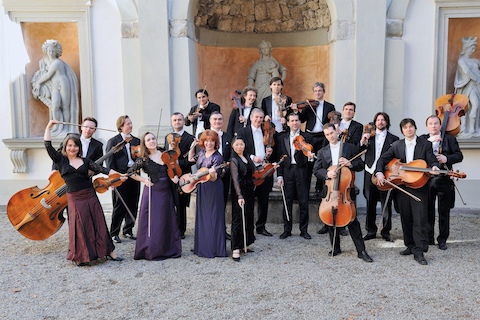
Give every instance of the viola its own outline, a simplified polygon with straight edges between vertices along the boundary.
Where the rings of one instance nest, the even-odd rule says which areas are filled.
[[[231,93],[231,98],[233,102],[233,109],[237,110],[244,109],[244,107],[241,102],[241,91],[237,90],[232,92]]]
[[[319,208],[319,215],[321,220],[327,225],[337,227],[346,226],[355,219],[356,213],[355,205],[350,196],[350,192],[354,182],[354,176],[351,171],[351,170],[344,166],[337,165],[329,166],[328,170],[335,170],[336,174],[336,178],[326,180],[325,183],[328,188],[327,196],[322,201]],[[346,138],[345,134],[340,141],[340,150],[339,159],[342,158],[343,150],[343,146]]]
[[[170,150],[165,150],[167,151],[162,152],[161,157],[162,161],[167,165],[167,171],[168,175],[172,180],[175,176],[180,177],[183,172],[178,164],[178,158],[180,155],[179,142],[180,144],[181,136],[176,133],[171,133],[167,135],[167,142],[170,146]]]
[[[414,160],[406,164],[400,162],[400,160],[395,158],[390,161],[386,167],[385,176],[385,180],[391,182],[380,187],[377,183],[377,179],[373,174],[372,181],[377,186],[379,190],[385,191],[394,188],[390,183],[397,185],[404,185],[411,188],[416,189],[423,187],[430,177],[429,173],[433,170],[427,166],[426,162],[422,159]],[[458,178],[467,178],[464,173],[455,172],[451,170],[437,170],[436,173],[449,175]]]
[[[130,148],[130,152],[132,160],[135,160],[139,155],[139,150],[140,146],[138,145],[131,145]]]
[[[268,163],[261,169],[254,172],[253,175],[254,180],[253,181],[254,185],[258,186],[262,184],[265,180],[267,177],[272,176],[278,166],[284,161],[287,156],[288,155],[283,155],[282,157],[276,164]]]
[[[194,173],[187,173],[181,176],[179,180],[179,186],[181,190],[185,193],[190,193],[195,190],[199,183],[204,183],[210,180],[211,176],[209,172],[209,168],[203,167]],[[230,165],[230,162],[225,163],[215,167],[215,170],[221,169]]]
[[[48,238],[61,228],[65,220],[62,211],[68,204],[66,194],[66,185],[58,170],[49,177],[49,183],[45,188],[41,189],[36,186],[22,190],[13,195],[10,199],[7,206],[7,214],[12,225],[24,236],[33,240],[43,240]],[[102,157],[94,162],[99,165],[106,159],[123,148],[125,144],[131,141],[132,137],[127,137],[126,139],[115,146]]]
[[[94,180],[93,182],[93,186],[97,193],[103,193],[107,191],[111,187],[116,187],[120,186],[123,182],[121,179],[121,174],[117,173],[111,175],[110,174],[108,178],[103,177],[99,177]],[[130,173],[126,175],[128,177],[135,173]]]
[[[298,110],[301,111],[305,108],[311,107],[310,106],[314,108],[318,107],[319,103],[313,99],[306,99],[303,101],[301,101],[297,103],[296,102]]]
[[[461,121],[460,118],[466,114],[469,108],[469,98],[465,95],[452,93],[452,94],[442,96],[438,98],[435,102],[435,108],[436,114],[441,120],[442,124],[442,128],[441,130],[443,139],[445,132],[455,136],[459,133]]]
[[[296,150],[302,151],[304,155],[308,157],[309,152],[313,152],[313,146],[305,141],[304,137],[300,135],[299,135],[294,139],[293,143]]]
[[[327,116],[329,120],[329,122],[335,125],[340,125],[340,123],[342,119],[342,114],[339,112],[334,110],[334,111],[329,112]]]
[[[376,128],[375,124],[371,123],[369,123],[364,126],[364,134],[369,134],[371,138],[372,137],[375,136]],[[369,140],[368,138],[365,142],[365,145],[368,145]]]
[[[275,126],[270,120],[266,120],[268,121],[264,121],[262,128],[263,132],[263,141],[264,145],[268,148],[272,148],[274,145],[274,135],[276,131]]]

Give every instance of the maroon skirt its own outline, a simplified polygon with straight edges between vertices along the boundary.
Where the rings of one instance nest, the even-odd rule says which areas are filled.
[[[115,248],[108,231],[103,211],[97,196],[95,190],[92,188],[69,193],[67,193],[69,217],[68,221],[69,227],[69,247],[67,259],[81,263],[89,262],[109,255]]]

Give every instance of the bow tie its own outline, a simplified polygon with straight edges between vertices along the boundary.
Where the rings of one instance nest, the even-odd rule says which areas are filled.
[[[91,139],[92,138],[89,138],[87,139],[82,136],[81,139],[82,140],[86,142],[90,143]]]
[[[416,145],[416,140],[408,141],[406,140],[405,142],[407,147],[414,146]]]
[[[333,145],[335,144],[330,144],[330,147],[334,149],[339,148],[339,144],[337,143],[338,144]]]

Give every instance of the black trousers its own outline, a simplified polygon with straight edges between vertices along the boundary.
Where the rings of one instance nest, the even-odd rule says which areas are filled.
[[[423,201],[418,202],[403,192],[396,192],[395,199],[400,213],[405,246],[411,249],[412,253],[416,256],[422,255],[423,253],[428,251],[428,240],[427,240],[429,228],[428,217],[428,195],[429,183],[427,182],[424,186],[418,189],[413,189],[408,187],[400,186],[405,190],[421,199]]]
[[[283,173],[284,187],[287,208],[289,213],[289,220],[287,220],[285,209],[283,211],[284,227],[284,231],[291,232],[292,228],[292,221],[293,203],[294,199],[298,199],[300,210],[300,215],[299,228],[301,232],[307,232],[309,219],[308,210],[308,191],[306,182],[307,176],[307,170],[306,166],[300,167],[296,165],[290,165],[290,167],[284,167]]]
[[[258,200],[257,215],[256,229],[257,233],[261,233],[265,229],[265,225],[267,220],[268,209],[269,195],[273,185],[273,176],[271,176],[266,178],[264,182],[260,186],[256,186],[255,191],[255,196]]]
[[[187,222],[186,208],[189,207],[190,199],[190,194],[186,193],[179,193],[178,186],[171,181],[170,180],[172,188],[172,193],[174,197],[174,200],[176,208],[177,223],[179,227],[179,230],[181,235],[185,234]]]
[[[355,246],[358,253],[361,253],[362,251],[366,251],[364,241],[362,236],[361,227],[359,222],[355,216],[355,219],[347,226],[349,231],[350,236]],[[333,252],[339,252],[341,248],[340,247],[340,235],[338,227],[335,233],[335,228],[331,226],[328,226],[328,230],[330,238],[330,244],[332,244],[334,239],[334,232],[335,234],[335,242]]]
[[[125,180],[121,186],[117,187],[117,190],[127,205],[128,208],[134,217],[135,219],[132,218],[125,207],[123,203],[114,190],[112,192],[112,198],[113,206],[112,219],[110,231],[110,236],[118,236],[120,232],[122,222],[125,220],[125,224],[123,230],[123,234],[133,234],[132,228],[133,229],[137,215],[138,206],[140,189],[140,182],[130,179]]]
[[[428,240],[432,242],[434,238],[435,220],[435,201],[437,197],[438,199],[439,232],[437,239],[437,243],[446,242],[449,236],[449,230],[450,208],[451,210],[455,190],[452,180],[447,176],[443,176],[439,177],[435,177],[430,180],[429,196],[428,219],[429,227],[428,236]]]
[[[327,141],[325,137],[323,132],[319,132],[321,133],[312,133],[311,132],[313,140],[312,138],[313,143],[312,144],[315,155],[319,149],[320,149],[327,144]],[[307,190],[309,191],[310,189],[313,170],[314,164],[314,162],[308,162],[307,167]],[[315,191],[318,191],[323,192],[325,183],[325,180],[317,178],[317,181],[315,187]]]
[[[377,202],[380,201],[381,203],[382,211],[385,206],[386,199],[388,191],[380,191],[375,184],[371,182],[372,175],[365,170],[364,181],[364,195],[366,199],[367,203],[366,225],[365,226],[367,234],[376,234],[378,229],[376,223],[376,214]],[[387,206],[384,214],[382,218],[382,226],[381,235],[385,237],[390,235],[392,224],[392,208],[393,194],[391,194],[388,200]]]

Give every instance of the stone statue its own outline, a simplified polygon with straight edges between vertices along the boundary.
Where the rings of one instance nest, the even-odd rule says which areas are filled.
[[[478,38],[464,37],[462,39],[463,48],[459,56],[458,61],[457,69],[455,77],[454,86],[457,90],[456,93],[466,95],[469,99],[469,109],[464,119],[462,119],[461,128],[458,137],[463,138],[478,137],[480,136],[478,111],[479,111],[480,98],[480,61],[471,57],[476,47]]]
[[[258,91],[256,103],[257,107],[261,108],[262,99],[270,95],[271,95],[270,82],[271,78],[276,77],[280,77],[283,81],[286,77],[286,68],[279,63],[271,54],[273,50],[272,45],[263,39],[259,45],[259,53],[261,54],[261,58],[254,63],[249,72],[247,77],[249,86],[254,86],[254,82]]]
[[[79,89],[77,77],[72,69],[63,61],[57,58],[62,55],[62,45],[55,40],[46,40],[42,47],[42,51],[46,54],[39,62],[40,69],[34,75],[31,80],[33,88],[32,91],[34,98],[42,101],[49,109],[49,119],[53,119],[76,124],[79,122],[79,106],[78,95]],[[79,131],[77,126],[63,125],[59,124],[53,128],[52,135],[57,136],[62,133]]]

